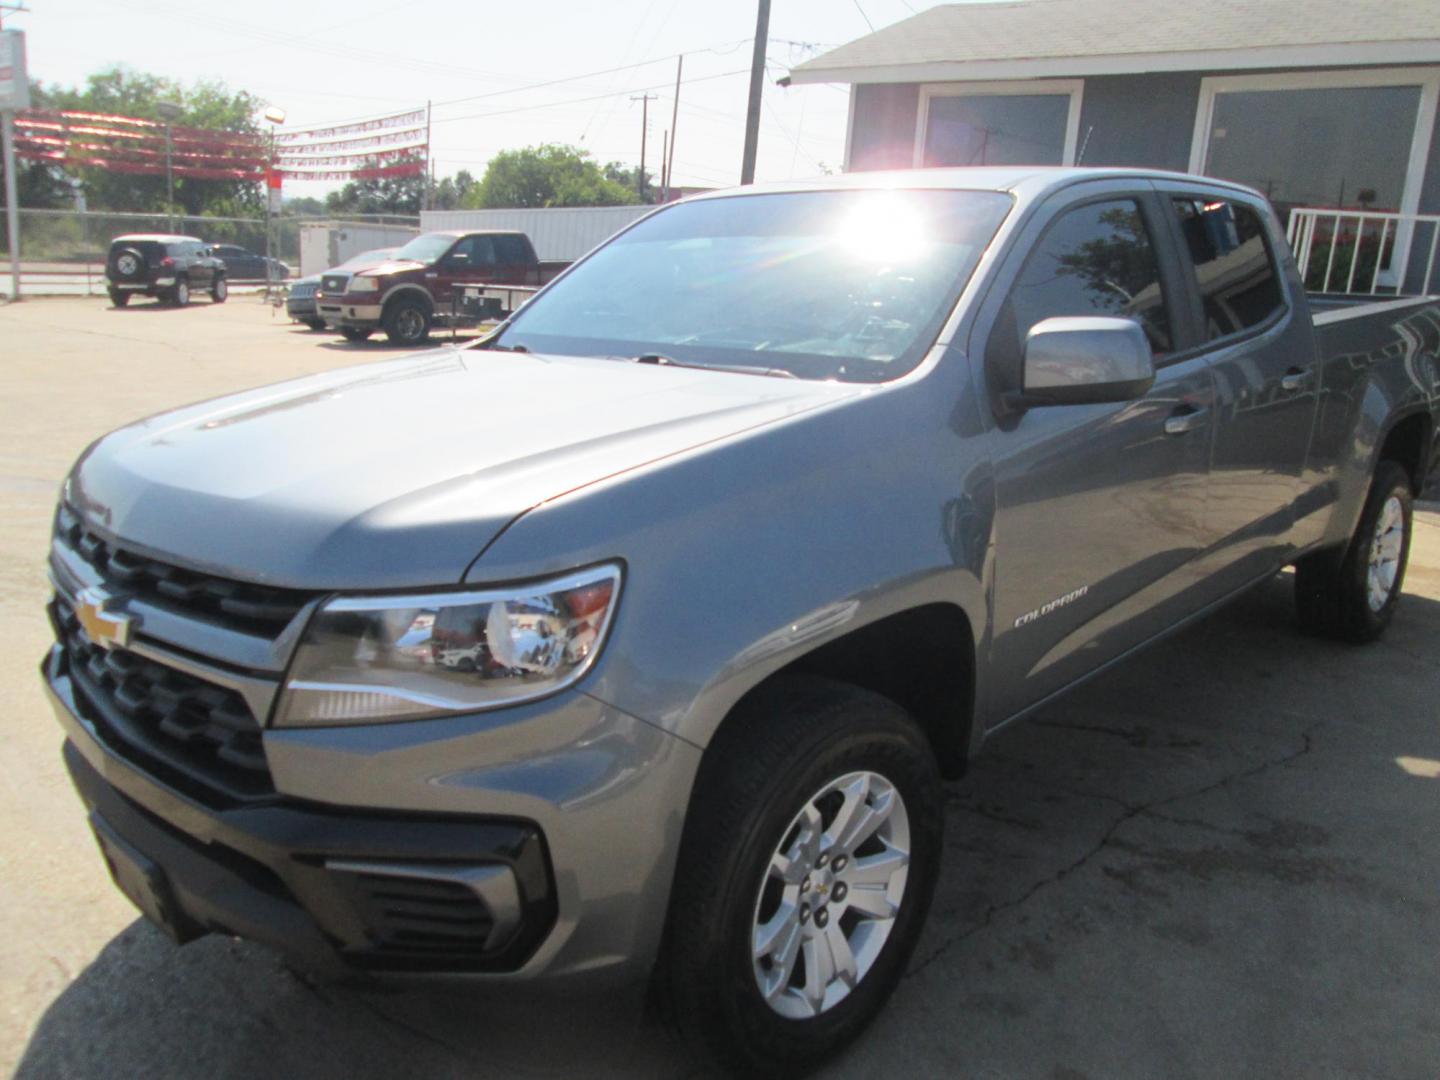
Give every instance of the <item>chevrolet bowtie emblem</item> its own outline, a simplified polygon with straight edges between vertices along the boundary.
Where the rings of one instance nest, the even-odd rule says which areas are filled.
[[[117,599],[99,589],[89,588],[81,591],[76,599],[75,614],[86,635],[91,641],[107,649],[129,646],[134,620],[129,614],[108,610]]]

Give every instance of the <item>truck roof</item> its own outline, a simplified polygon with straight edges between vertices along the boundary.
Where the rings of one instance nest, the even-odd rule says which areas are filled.
[[[194,242],[205,243],[199,237],[177,234],[157,234],[125,234],[114,238],[111,242],[159,242],[163,243],[182,242]]]
[[[987,166],[912,169],[849,173],[807,180],[766,183],[691,196],[695,200],[730,197],[743,194],[793,192],[835,189],[925,189],[1002,191],[1024,196],[1035,197],[1080,181],[1124,178],[1186,181],[1212,189],[1227,189],[1253,195],[1259,194],[1255,189],[1225,180],[1164,170],[1102,167]]]
[[[491,228],[475,229],[460,228],[456,229],[430,230],[423,235],[439,235],[457,237],[476,235],[505,235],[528,236],[524,231],[512,229],[495,229]]]

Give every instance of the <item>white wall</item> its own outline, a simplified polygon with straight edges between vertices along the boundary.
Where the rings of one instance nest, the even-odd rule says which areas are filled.
[[[342,223],[338,224],[302,224],[300,235],[300,276],[307,276],[323,272],[366,250],[400,246],[419,234],[415,228],[396,225],[379,225],[364,223]]]
[[[616,232],[653,209],[649,206],[436,211],[421,212],[421,231],[457,229],[484,229],[517,230],[528,234],[541,261],[574,261]]]

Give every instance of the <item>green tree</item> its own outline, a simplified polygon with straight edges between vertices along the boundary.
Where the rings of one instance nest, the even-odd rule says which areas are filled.
[[[446,177],[437,182],[431,182],[429,197],[429,208],[439,210],[451,210],[461,208],[470,192],[476,185],[476,180],[468,170],[459,170],[454,177]]]
[[[466,208],[522,208],[631,205],[640,202],[635,192],[608,178],[587,152],[572,146],[544,144],[500,153],[491,160],[480,183],[470,190],[462,202]]]
[[[289,198],[285,199],[283,205],[283,214],[291,216],[323,216],[327,211],[325,202],[320,198],[308,197]]]
[[[183,111],[174,124],[225,132],[259,134],[255,116],[265,103],[246,91],[233,92],[220,82],[199,82],[188,88],[174,80],[117,66],[89,77],[84,88],[42,87],[33,102],[38,107],[89,111],[160,120],[157,105],[164,100],[178,104]],[[166,199],[165,175],[135,175],[82,166],[64,170],[77,179],[89,208],[100,209],[164,212]],[[188,215],[255,215],[263,209],[262,185],[246,181],[214,180],[175,177],[176,209]]]
[[[639,201],[639,167],[628,167],[623,162],[613,161],[603,165],[603,173],[606,178],[637,194],[637,201]],[[660,185],[655,175],[648,168],[645,172],[645,196],[643,201],[648,204],[655,204],[659,202],[661,193]]]

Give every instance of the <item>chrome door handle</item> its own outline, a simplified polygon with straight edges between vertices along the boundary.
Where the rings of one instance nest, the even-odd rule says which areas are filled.
[[[1292,367],[1281,379],[1281,389],[1287,392],[1296,392],[1303,389],[1309,381],[1309,371]]]
[[[1164,426],[1166,434],[1175,436],[1182,435],[1204,426],[1208,422],[1209,408],[1195,408],[1186,406],[1166,419]]]

